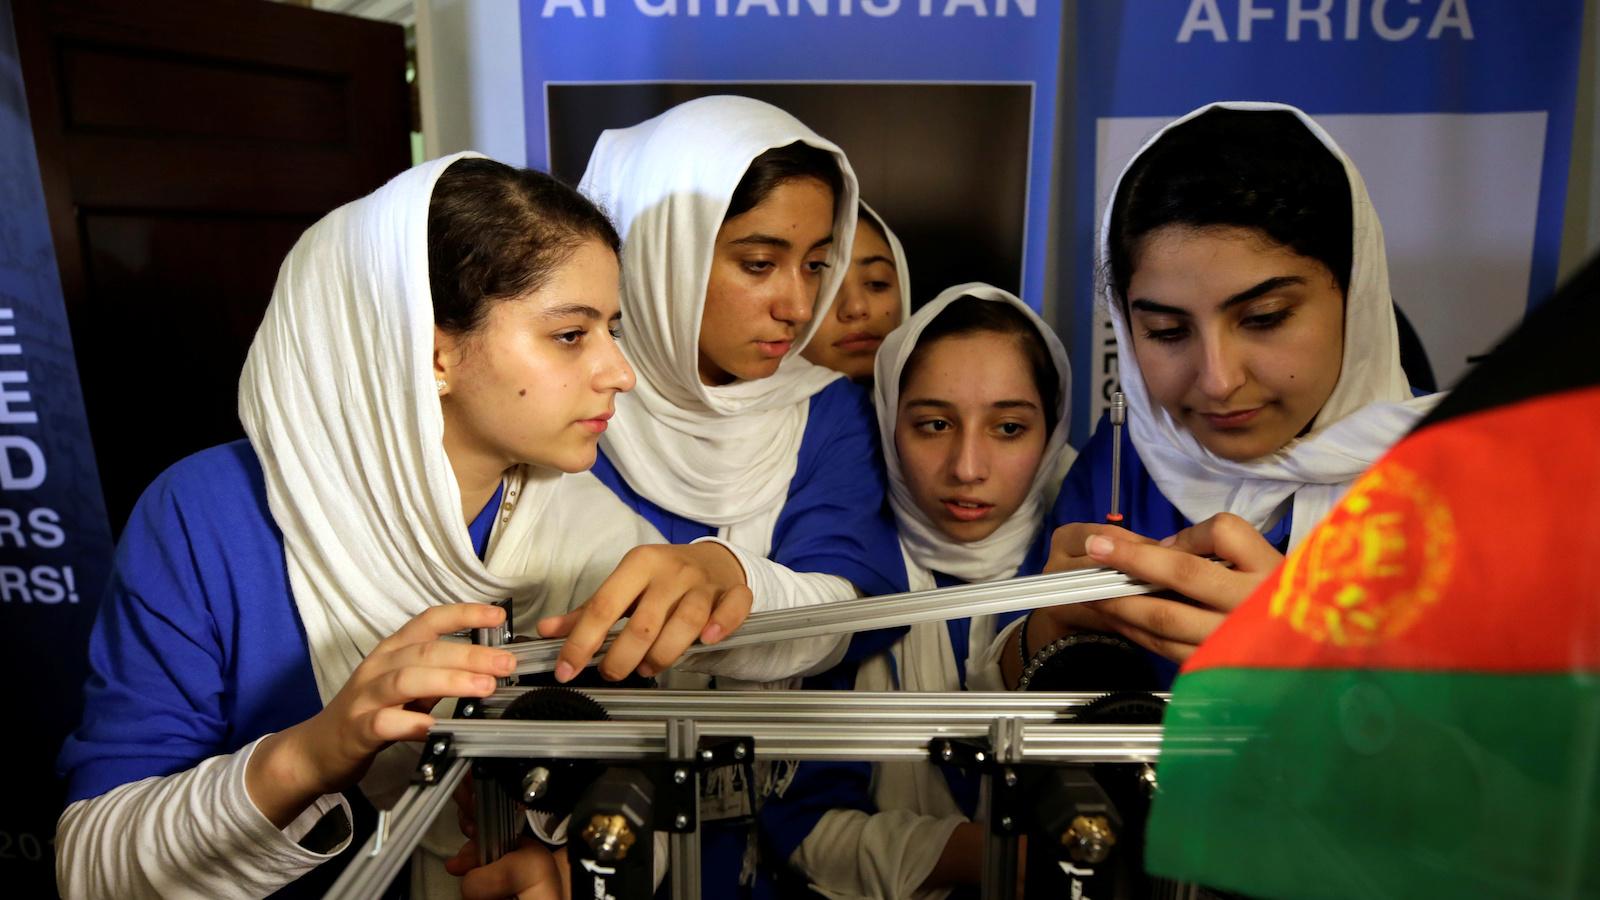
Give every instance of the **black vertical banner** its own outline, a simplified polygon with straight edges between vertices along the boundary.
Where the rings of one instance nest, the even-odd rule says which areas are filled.
[[[0,682],[8,693],[6,734],[0,754],[7,777],[0,809],[0,883],[6,896],[35,897],[54,892],[53,838],[64,789],[55,776],[54,759],[62,741],[79,719],[89,629],[107,576],[112,546],[92,447],[90,441],[28,115],[10,4],[0,10],[0,275]]]

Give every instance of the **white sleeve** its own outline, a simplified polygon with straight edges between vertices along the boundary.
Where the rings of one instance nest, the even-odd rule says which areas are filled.
[[[185,771],[124,784],[100,796],[71,803],[58,821],[56,869],[57,887],[63,897],[176,898],[257,897],[272,893],[342,852],[350,844],[349,828],[337,846],[319,853],[298,843],[327,813],[342,814],[347,824],[354,821],[347,801],[340,793],[321,796],[286,828],[278,830],[252,802],[245,787],[245,769],[259,739],[235,753],[212,757]]]
[[[1006,691],[1000,663],[1009,640],[1027,620],[1026,615],[1016,619],[1000,632],[984,651],[979,655],[970,659],[968,665],[966,688],[972,691]]]
[[[799,639],[722,651],[715,651],[684,657],[677,665],[678,669],[752,682],[771,682],[828,670],[841,659],[848,645],[849,633]],[[753,595],[752,613],[816,605],[857,597],[859,593],[848,580],[835,575],[796,572],[776,562],[748,552],[720,539],[703,538],[698,540],[714,541],[731,551],[743,568]]]
[[[921,887],[941,857],[953,831],[967,819],[960,816],[922,816],[907,810],[889,810],[870,815],[858,810],[835,809],[828,811],[794,852],[789,862],[802,872],[819,892],[831,898],[877,898],[881,900],[942,900],[950,894],[951,888],[925,889]]]

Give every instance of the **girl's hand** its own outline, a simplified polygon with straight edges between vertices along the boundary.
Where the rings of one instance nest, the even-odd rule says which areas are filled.
[[[446,871],[461,878],[462,900],[503,900],[510,897],[519,900],[566,900],[569,894],[564,850],[553,852],[538,842],[523,838],[518,849],[485,866],[477,865],[478,849],[475,841],[467,842],[450,861],[446,861]]]
[[[1100,567],[1105,564],[1089,556],[1085,548],[1088,538],[1099,535],[1125,541],[1141,543],[1154,543],[1154,541],[1117,526],[1093,523],[1069,523],[1059,527],[1052,533],[1050,552],[1042,573],[1053,573]]]
[[[713,645],[744,623],[754,600],[738,560],[726,547],[712,541],[681,545],[648,545],[632,548],[591,598],[567,614],[541,620],[537,625],[541,637],[567,637],[554,674],[558,683],[570,680],[593,658],[614,623],[625,617],[629,620],[599,664],[602,677],[617,681],[635,671],[644,676],[654,675],[672,665],[696,639]]]
[[[279,828],[286,827],[319,796],[344,790],[360,780],[378,753],[395,741],[421,741],[435,721],[429,712],[442,697],[485,697],[493,692],[497,678],[511,674],[516,658],[507,650],[441,640],[444,636],[470,629],[494,627],[504,622],[504,610],[480,603],[454,603],[428,608],[376,646],[322,711],[302,723],[264,738],[253,752],[246,771],[246,790],[259,809]]]
[[[1085,541],[1086,554],[1098,564],[1113,567],[1142,580],[1169,588],[1190,601],[1153,596],[1123,597],[1089,604],[1123,636],[1157,653],[1179,662],[1184,661],[1283,560],[1283,556],[1243,519],[1223,512],[1157,544],[1119,539],[1108,535],[1092,535]],[[1232,564],[1232,569],[1205,558],[1213,556]]]
[[[1136,544],[1155,544],[1152,540],[1117,526],[1093,523],[1071,523],[1061,526],[1052,533],[1050,555],[1042,571],[1047,574],[1102,567],[1106,564],[1088,555],[1085,543],[1092,537],[1099,536]],[[1031,649],[1042,647],[1072,631],[1084,630],[1107,631],[1113,630],[1112,624],[1095,610],[1096,604],[1077,603],[1038,609],[1030,619],[1024,647]]]

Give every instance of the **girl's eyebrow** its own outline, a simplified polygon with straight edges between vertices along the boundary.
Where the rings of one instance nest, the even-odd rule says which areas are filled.
[[[761,233],[755,233],[732,240],[728,243],[735,245],[751,245],[770,246],[782,249],[790,249],[794,246],[788,239],[778,236]],[[813,250],[830,245],[833,241],[833,236],[830,234],[813,243],[809,249]]]
[[[603,319],[602,312],[594,307],[579,303],[571,303],[545,309],[541,314],[542,318],[553,319],[580,316],[593,320]]]
[[[1231,296],[1218,305],[1218,311],[1223,311],[1229,308],[1252,300],[1283,287],[1306,284],[1306,279],[1300,276],[1276,276],[1264,280],[1256,285]],[[1177,316],[1190,316],[1189,311],[1176,307],[1170,306],[1145,298],[1130,301],[1129,308],[1145,312]]]
[[[950,409],[956,407],[953,402],[931,398],[908,399],[905,404],[908,407],[928,407],[938,409]],[[990,407],[1004,409],[1022,408],[1039,410],[1038,404],[1026,399],[1005,399],[993,402]]]

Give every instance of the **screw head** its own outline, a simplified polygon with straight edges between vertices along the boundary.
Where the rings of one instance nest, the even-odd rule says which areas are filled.
[[[946,741],[942,746],[940,752],[941,759],[945,761],[950,761],[953,757],[953,747]]]
[[[431,747],[431,752],[436,755],[442,755],[445,751],[447,747],[446,742],[441,739],[434,742]]]
[[[676,784],[685,784],[689,775],[685,769],[676,769],[673,774],[673,779]]]
[[[1148,796],[1153,796],[1159,788],[1158,779],[1156,770],[1148,764],[1144,764],[1139,774],[1139,783]]]
[[[978,762],[984,762],[986,758],[985,752],[980,751],[974,752],[974,760]]]
[[[745,746],[741,743],[734,746],[733,755],[735,759],[744,759],[747,754]]]
[[[425,763],[420,768],[420,773],[425,780],[430,782],[434,779],[436,771],[435,766],[431,763]]]
[[[709,762],[714,758],[714,754],[712,750],[708,749],[703,749],[698,753],[702,761]]]
[[[1014,771],[1009,769],[1005,773],[1004,778],[1005,784],[1009,787],[1015,787],[1019,779]]]
[[[1013,818],[1010,816],[1003,816],[1000,820],[1000,824],[1003,829],[1009,831],[1013,826]]]

